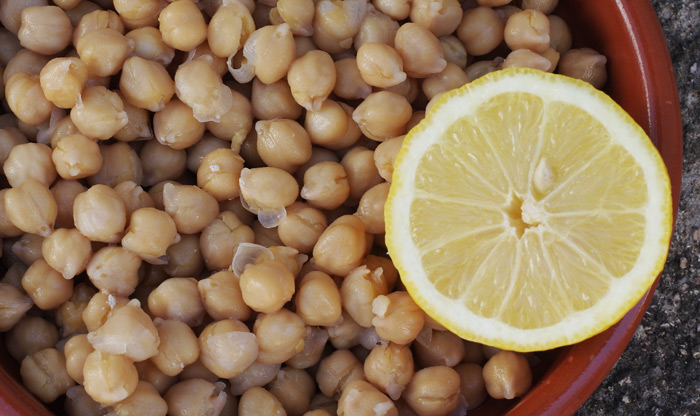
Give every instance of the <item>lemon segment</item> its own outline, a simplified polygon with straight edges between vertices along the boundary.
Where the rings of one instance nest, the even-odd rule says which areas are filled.
[[[647,135],[612,99],[582,81],[529,69],[513,68],[492,73],[443,96],[420,124],[410,131],[397,158],[385,211],[387,248],[410,295],[431,317],[463,338],[509,350],[522,351],[543,350],[578,342],[602,331],[620,319],[648,289],[665,264],[672,228],[671,186],[663,161]]]

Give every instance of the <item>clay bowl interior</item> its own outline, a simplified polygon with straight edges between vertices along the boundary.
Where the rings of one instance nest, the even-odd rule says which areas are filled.
[[[678,206],[682,163],[682,137],[678,97],[670,59],[656,15],[648,0],[561,0],[555,13],[565,19],[572,31],[575,47],[590,46],[608,57],[607,66],[609,77],[605,90],[644,128],[660,151],[667,165],[672,183],[675,214]],[[532,389],[519,400],[489,400],[477,409],[470,411],[469,415],[569,415],[574,413],[603,380],[627,345],[651,301],[656,284],[621,321],[604,332],[582,343],[536,354],[540,362],[532,368],[535,378]],[[63,404],[60,399],[46,407],[35,399],[21,386],[17,363],[6,353],[4,337],[0,341],[0,415],[40,416],[63,413]]]

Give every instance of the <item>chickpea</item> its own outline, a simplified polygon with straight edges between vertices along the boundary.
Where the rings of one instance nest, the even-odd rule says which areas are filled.
[[[22,72],[17,72],[8,78],[5,82],[5,98],[9,107],[12,111],[21,121],[30,125],[39,125],[48,119],[53,108],[53,104],[46,99],[40,85],[40,80],[38,75],[32,75]],[[6,76],[7,71],[3,72]]]
[[[54,182],[57,176],[55,166],[51,160],[52,156],[51,150],[48,146],[37,143],[23,143],[13,147],[8,156],[3,166],[3,170],[10,186],[17,187],[28,180],[34,180],[48,187]]]
[[[358,67],[356,58],[352,57],[342,59],[335,61],[336,73],[336,82],[333,91],[334,94],[341,98],[350,100],[355,99],[365,99],[372,91],[371,86],[364,81]]]
[[[59,327],[63,336],[69,336],[77,333],[86,331],[87,328],[82,318],[82,314],[87,306],[89,301],[96,292],[88,283],[80,283],[74,287],[73,293],[70,299],[61,305],[56,312],[56,323]]]
[[[254,241],[255,237],[254,231],[248,226],[242,223],[238,216],[231,211],[222,211],[202,232],[200,238],[200,247],[206,266],[210,270],[218,270],[227,268],[231,266],[235,252],[240,243],[250,243]]]
[[[181,381],[169,388],[163,397],[167,404],[169,414],[173,416],[202,415],[215,415],[220,414],[226,403],[226,394],[223,390],[223,383],[214,383],[201,379],[194,379]]]
[[[501,69],[504,59],[500,57],[497,57],[492,60],[478,61],[468,66],[465,70],[465,72],[470,80],[475,80],[488,73]]]
[[[125,30],[124,25],[119,15],[111,10],[103,10],[98,8],[82,15],[79,19],[72,36],[72,42],[74,46],[77,45],[79,39],[87,33],[95,30],[108,28],[116,31],[121,34],[123,34]]]
[[[35,261],[42,258],[42,251],[41,247],[44,237],[33,234],[26,233],[21,236],[21,238],[13,243],[10,250],[12,254],[26,265],[30,265]]]
[[[549,14],[556,8],[558,4],[558,0],[522,0],[521,5],[522,9],[534,9],[539,11],[545,14]]]
[[[155,113],[153,119],[153,126],[156,139],[161,143],[175,149],[185,149],[193,145],[201,139],[205,130],[205,125],[197,120],[194,116],[191,108],[178,99],[173,99],[167,103],[163,109]]]
[[[434,34],[439,37],[451,34],[456,30],[461,21],[463,12],[459,0],[445,0],[434,2],[431,0],[413,0],[411,7],[410,16],[411,21],[427,28]]]
[[[395,405],[390,399],[371,384],[363,380],[354,380],[349,383],[347,383],[338,402],[338,415],[341,416],[355,414],[369,415],[370,414],[381,414],[389,416],[398,416],[399,414]]]
[[[371,322],[380,337],[392,342],[403,345],[409,343],[415,339],[423,327],[424,321],[423,313],[407,293],[403,291],[396,291],[385,296],[381,295],[377,296],[372,302],[372,310],[374,317]]]
[[[401,56],[404,66],[404,70],[410,77],[420,78],[436,74],[442,71],[447,64],[442,47],[438,38],[426,28],[415,23],[406,23],[400,27],[396,34],[395,43],[395,48]]]
[[[18,228],[12,223],[6,210],[5,197],[4,199],[5,194],[9,188],[4,189],[0,190],[0,234],[3,237],[16,237],[22,235],[23,231]]]
[[[607,73],[606,68],[607,58],[594,50],[589,48],[582,48],[578,49],[570,49],[561,55],[558,73],[588,82],[596,88],[600,89],[604,86],[607,80]]]
[[[436,96],[437,94],[451,90],[462,86],[469,82],[469,79],[466,73],[458,66],[449,62],[444,70],[440,73],[430,77],[426,78],[422,81],[422,89],[424,93],[429,100]]]
[[[478,56],[486,55],[498,47],[504,39],[504,31],[505,25],[498,15],[497,11],[489,7],[477,7],[465,11],[461,22],[457,29],[456,34],[463,44],[466,50],[469,55]]]
[[[61,352],[54,348],[47,348],[27,356],[21,361],[20,372],[24,386],[41,400],[46,403],[52,402],[65,393],[71,387],[75,384],[66,371],[65,358]]]
[[[88,76],[86,63],[81,60],[76,58],[65,58],[59,57],[51,60],[42,69],[40,73],[40,84],[45,97],[55,105],[61,108],[72,108],[76,103],[78,97],[81,91],[85,86]]]
[[[334,209],[338,207],[346,201],[350,193],[350,188],[345,170],[340,163],[328,161],[324,161],[314,165],[307,170],[304,175],[304,185],[301,191],[301,196],[309,202],[313,206],[324,209]]]
[[[132,56],[125,60],[123,65],[119,83],[120,92],[128,103],[136,107],[145,109],[155,112],[162,110],[175,93],[175,83],[164,67],[160,63],[142,58],[138,56]]]
[[[233,94],[230,88],[224,85],[219,74],[214,70],[212,57],[205,55],[201,57],[185,63],[179,66],[174,77],[177,96],[183,102],[192,108],[194,117],[200,122],[221,121],[222,116],[229,112],[233,106]]]
[[[404,133],[406,124],[411,117],[412,109],[408,100],[404,97],[398,94],[387,91],[380,91],[371,94],[355,109],[352,115],[353,120],[357,123],[361,130],[368,138],[378,141],[383,141],[391,137],[395,137]]]
[[[260,387],[254,387],[244,392],[239,401],[238,414],[241,416],[253,416],[274,415],[287,416],[281,402],[270,392]]]
[[[381,391],[386,394],[393,400],[398,400],[414,374],[414,367],[413,356],[409,347],[391,343],[385,345],[381,345],[372,349],[364,363],[364,371],[368,381]]]
[[[337,414],[337,401],[322,394],[322,393],[318,393],[311,398],[310,407],[313,411],[320,411],[320,414],[315,413],[311,416],[326,416],[326,414],[334,415]],[[308,413],[305,415],[308,416]]]
[[[365,192],[360,200],[356,214],[362,221],[365,227],[366,232],[376,234],[383,234],[385,230],[383,211],[386,200],[389,190],[389,184],[385,182],[380,184],[376,185]]]
[[[253,121],[252,106],[248,97],[234,90],[230,90],[233,99],[233,103],[230,110],[221,116],[220,122],[210,121],[206,123],[207,129],[215,136],[231,142],[230,146],[232,150],[240,151],[241,145],[253,127]]]
[[[217,149],[225,149],[230,147],[230,143],[215,136],[209,133],[205,133],[201,140],[186,150],[187,152],[187,169],[195,173],[197,172],[204,157],[210,152]]]
[[[554,49],[561,54],[571,49],[572,38],[570,30],[566,22],[558,16],[554,15],[549,15],[550,31],[550,47]]]
[[[366,243],[364,226],[358,217],[346,215],[337,219],[326,228],[319,238],[314,247],[313,254],[317,266],[330,274],[341,276],[346,276],[354,269],[360,265],[366,249]]]
[[[138,300],[134,299],[111,313],[103,325],[95,331],[88,333],[88,340],[95,349],[104,352],[123,355],[134,361],[142,361],[154,356],[158,353],[159,338],[158,331],[152,320],[142,309]]]
[[[372,3],[376,9],[385,14],[389,16],[396,21],[401,21],[406,19],[409,17],[411,9],[411,1],[407,0],[372,0]]]
[[[239,374],[255,361],[258,354],[258,347],[255,334],[250,333],[247,327],[242,322],[235,320],[222,320],[210,324],[203,330],[199,337],[199,345],[201,352],[200,359],[206,367],[219,377],[224,378],[231,378]]]
[[[75,416],[99,414],[103,410],[103,406],[92,399],[85,391],[84,387],[81,385],[76,385],[67,390],[66,394],[66,398],[64,406],[64,410],[68,416]],[[80,4],[92,3],[88,1],[85,1]]]
[[[69,180],[58,179],[49,190],[57,203],[57,216],[55,222],[55,227],[59,228],[74,228],[73,211],[73,203],[76,196],[87,190],[79,181]]]
[[[112,411],[115,415],[122,416],[134,416],[147,414],[157,416],[165,416],[169,410],[166,402],[161,396],[156,388],[150,383],[143,381],[139,381],[134,392],[125,399],[117,403],[112,406]]]
[[[27,356],[46,348],[50,348],[55,346],[59,339],[59,335],[56,327],[54,324],[36,316],[26,316],[18,321],[7,334],[5,341],[9,355],[17,361],[21,361]]]
[[[53,55],[65,49],[70,43],[73,28],[66,14],[61,8],[54,6],[30,6],[21,11],[21,23],[17,35],[22,46],[33,51],[46,55]]]
[[[297,103],[309,111],[318,111],[324,101],[332,91],[336,81],[336,75],[335,66],[331,57],[328,53],[320,50],[312,50],[294,61],[290,67],[287,76],[292,95]]]
[[[182,51],[189,51],[193,49],[203,42],[207,36],[207,25],[201,12],[197,6],[192,2],[187,1],[183,3],[177,2],[171,3],[162,10],[158,16],[159,28],[164,42],[169,46]]]
[[[13,33],[3,27],[0,31],[0,66],[4,68],[15,54],[20,50],[22,50],[19,40]],[[2,78],[0,75],[0,79]]]
[[[103,161],[98,144],[94,141],[81,134],[71,134],[61,138],[56,144],[55,148],[51,155],[56,170],[63,179],[81,179],[95,174],[100,170]]]
[[[390,87],[398,84],[404,81],[407,77],[405,72],[403,72],[403,64],[402,59],[398,52],[390,46],[382,43],[366,42],[358,49],[356,61],[359,70],[363,80],[369,85],[382,88]]]
[[[150,186],[163,181],[177,179],[183,175],[186,169],[186,150],[173,148],[170,144],[163,144],[157,140],[148,140],[143,146],[139,155],[143,169],[143,173],[142,186]]]
[[[9,266],[7,270],[0,281],[2,283],[8,284],[15,287],[23,294],[25,294],[21,285],[21,279],[25,272],[26,272],[27,268],[23,263],[18,261]]]
[[[349,200],[356,201],[363,197],[364,193],[374,186],[382,182],[381,178],[374,162],[374,152],[363,146],[356,146],[346,153],[340,162],[347,174],[347,178],[350,188]]]
[[[522,395],[529,390],[532,383],[532,375],[529,364],[526,358],[521,354],[509,351],[500,351],[489,359],[483,368],[483,376],[486,389],[491,397],[498,399],[512,399]]]
[[[257,337],[259,348],[258,361],[265,364],[278,364],[286,361],[298,353],[303,350],[306,331],[303,320],[295,313],[283,308],[272,314],[268,314],[262,313],[258,315],[253,327],[253,331]]]
[[[83,384],[84,380],[83,373],[84,362],[88,355],[94,351],[94,349],[88,340],[87,334],[79,334],[72,337],[65,344],[64,349],[66,364],[66,370],[68,374],[73,380],[79,384]]]
[[[467,409],[473,409],[479,406],[488,396],[485,386],[485,382],[482,373],[482,368],[480,365],[472,363],[464,363],[454,367],[461,379],[460,388],[461,393],[467,404]]]
[[[292,204],[297,198],[299,191],[298,185],[292,175],[283,170],[272,167],[264,167],[251,169],[244,168],[241,173],[240,183],[241,196],[253,212],[258,212],[268,210],[277,210]]]
[[[394,40],[396,33],[399,28],[399,23],[386,14],[379,11],[373,6],[369,4],[365,17],[362,21],[359,30],[354,39],[354,48],[359,51],[363,44],[371,42],[385,44],[391,47],[394,47]]]
[[[48,188],[35,180],[29,179],[20,184],[18,187],[8,189],[4,194],[4,201],[7,217],[14,226],[25,232],[39,235],[46,238],[52,231],[57,213],[57,207],[56,202]]]
[[[321,392],[328,397],[333,397],[345,390],[347,386],[355,380],[364,380],[365,377],[362,363],[348,350],[340,350],[335,351],[321,361],[316,374],[316,381]]]
[[[83,311],[82,317],[88,331],[94,331],[100,328],[108,318],[112,312],[126,305],[130,300],[124,297],[105,293],[99,292],[94,294]]]
[[[360,137],[362,133],[358,125],[353,121],[352,116],[353,108],[344,103],[341,103],[327,98],[323,103],[318,111],[307,111],[305,119],[305,127],[313,144],[336,150],[348,147],[355,143]]]
[[[229,1],[222,4],[211,17],[208,28],[208,41],[213,53],[222,58],[227,58],[235,53],[244,45],[246,41],[255,30],[255,26],[250,10],[241,2]]]
[[[270,120],[280,118],[294,120],[299,118],[302,113],[302,108],[295,100],[293,96],[289,85],[286,79],[282,79],[273,83],[265,84],[256,78],[253,80],[251,100],[252,115],[259,120]]]
[[[285,77],[296,56],[296,44],[292,33],[288,24],[270,25],[261,27],[255,23],[258,28],[248,39],[243,50],[243,60],[238,68],[229,64],[229,71],[238,82],[243,83],[249,82],[255,75],[262,82],[266,84],[274,83]]]
[[[458,373],[454,369],[444,366],[426,367],[416,372],[403,393],[402,397],[411,408],[420,416],[446,415],[456,408],[459,403],[460,395],[460,378]]]
[[[288,416],[302,416],[309,408],[310,401],[316,389],[315,380],[305,371],[292,368],[285,368],[280,370],[275,379],[268,386],[269,392],[273,394],[282,405]]]
[[[41,247],[43,257],[49,266],[60,272],[65,279],[71,279],[76,275],[84,271],[92,254],[92,248],[89,240],[85,237],[76,229],[70,229],[65,228],[58,229],[44,240]]]
[[[137,254],[143,259],[154,264],[162,263],[161,257],[165,256],[168,247],[180,241],[180,237],[177,232],[175,222],[166,212],[150,207],[136,209],[131,216],[130,224],[125,235],[121,240],[122,246]]]
[[[550,26],[548,17],[540,11],[531,9],[519,12],[512,15],[505,24],[504,35],[504,39],[510,50],[527,49],[537,53],[543,53],[550,45]]]
[[[169,376],[175,376],[181,373],[185,366],[189,365],[197,361],[199,354],[199,348],[197,342],[197,337],[189,326],[183,322],[174,320],[164,320],[156,317],[154,324],[157,331],[159,342],[157,349],[157,354],[151,357],[151,360],[161,372]]]
[[[72,121],[69,116],[65,116],[59,121],[55,125],[52,133],[49,139],[49,143],[51,148],[55,148],[59,140],[64,137],[71,134],[78,134],[80,133],[78,129]],[[52,129],[50,128],[46,131],[48,132]],[[54,114],[53,110],[51,114]],[[51,122],[49,119],[49,125]]]
[[[306,369],[315,366],[320,360],[324,352],[329,336],[326,330],[316,327],[307,327],[307,334],[304,340],[304,349],[286,361],[286,364],[293,368],[300,369]]]
[[[39,76],[42,69],[50,60],[50,58],[36,52],[22,48],[14,54],[8,62],[2,75],[2,79],[5,85],[7,86],[9,80],[15,73],[25,73],[31,76],[35,75]]]
[[[178,377],[179,380],[200,379],[206,380],[212,383],[216,382],[220,379],[199,360],[185,367]]]
[[[22,287],[37,307],[43,310],[55,309],[66,301],[71,297],[73,290],[73,282],[63,278],[61,274],[50,267],[42,258],[34,262],[27,270],[22,279]]]
[[[128,117],[124,109],[123,103],[117,93],[109,90],[101,86],[86,87],[82,92],[81,98],[71,110],[70,115],[71,119],[83,135],[100,140],[106,140],[110,138],[128,123]]]
[[[87,273],[90,280],[99,290],[120,296],[128,296],[132,294],[138,284],[138,270],[141,264],[141,259],[134,253],[120,246],[108,246],[100,249],[92,255],[87,265]]]
[[[3,166],[7,159],[10,153],[15,146],[28,143],[26,136],[16,127],[7,127],[3,128],[0,128],[0,166]]]
[[[202,321],[205,313],[204,306],[200,297],[196,279],[190,278],[184,278],[174,277],[166,280],[148,295],[148,308],[151,314],[155,317],[159,317],[163,319],[172,319],[182,321],[192,327],[199,325]]]
[[[112,354],[98,350],[95,350],[86,357],[83,369],[84,382],[83,386],[92,399],[104,405],[112,405],[126,398],[135,391],[138,383],[138,374],[136,368],[131,360],[125,356]]]
[[[309,160],[311,156],[312,148],[311,141],[307,132],[299,123],[293,120],[285,119],[276,119],[271,121],[262,120],[257,122],[255,126],[257,134],[257,147],[258,153],[264,162],[269,166],[279,168],[291,173],[296,170],[296,168]]]
[[[245,304],[243,299],[239,280],[233,272],[225,270],[216,273],[198,282],[198,288],[206,311],[209,316],[216,320],[233,319],[244,321],[248,319],[251,315],[251,310],[249,306]]]
[[[462,69],[465,69],[467,65],[468,57],[466,49],[460,39],[453,35],[447,35],[439,38],[441,44],[448,64],[452,63]]]
[[[291,300],[295,291],[294,280],[294,276],[284,264],[276,260],[265,260],[259,263],[252,264],[245,268],[240,278],[240,284],[242,296],[245,303],[255,311],[270,314],[280,310],[287,302]]]
[[[194,234],[199,232],[206,228],[216,217],[219,213],[217,200],[204,190],[195,186],[185,185],[176,185],[168,183],[163,186],[163,199],[165,210],[171,216],[175,223],[178,232],[186,234]]]
[[[364,265],[355,269],[344,278],[340,290],[340,294],[344,310],[350,315],[355,322],[365,328],[372,326],[372,302],[378,296],[388,294],[388,288],[387,283],[383,278],[381,270],[376,270],[372,272]]]
[[[374,152],[374,162],[380,176],[385,180],[390,183],[392,178],[394,162],[403,142],[404,136],[399,136],[386,140],[378,145]]]
[[[516,49],[508,54],[502,65],[503,68],[518,67],[534,68],[543,71],[549,71],[553,70],[552,64],[550,60],[540,54],[539,54],[528,49]]]
[[[26,312],[33,306],[32,300],[21,292],[19,288],[7,283],[0,283],[0,312],[0,332],[5,332],[10,330],[24,317]]]
[[[287,214],[285,218],[278,226],[278,233],[280,238],[285,245],[296,249],[300,252],[306,254],[311,253],[316,242],[321,234],[327,226],[327,221],[325,215],[319,210],[300,202],[295,202],[287,208]]]
[[[280,364],[264,364],[258,361],[257,360],[242,372],[229,380],[231,386],[230,390],[233,395],[241,395],[251,388],[265,386],[275,378],[280,370],[281,366]]]
[[[156,27],[148,27],[137,28],[125,34],[126,38],[131,39],[134,43],[133,54],[142,58],[153,61],[165,66],[169,65],[173,60],[175,53],[174,49],[167,45],[165,43],[160,32]]]
[[[124,181],[129,181],[140,184],[142,180],[143,172],[139,157],[133,148],[126,143],[119,142],[109,145],[100,144],[100,150],[103,160],[102,166],[99,172],[92,176],[88,177],[88,183],[92,185],[101,184],[112,187]]]
[[[476,1],[479,6],[492,7],[497,7],[505,5],[509,3],[513,0],[478,0]]]
[[[92,74],[102,77],[112,76],[118,73],[133,50],[134,41],[126,37],[121,33],[116,30],[109,28],[101,28],[86,33],[81,36],[76,43],[76,49],[80,58],[86,65],[88,71]]]
[[[307,325],[322,326],[329,326],[335,324],[341,317],[341,300],[340,291],[331,277],[325,273],[320,271],[314,271],[304,276],[299,283],[295,300],[296,311]]]
[[[126,223],[126,208],[118,193],[108,186],[99,184],[91,187],[86,191],[76,196],[74,201],[73,212],[75,227],[85,236],[94,241],[100,241],[108,243],[120,242]]]

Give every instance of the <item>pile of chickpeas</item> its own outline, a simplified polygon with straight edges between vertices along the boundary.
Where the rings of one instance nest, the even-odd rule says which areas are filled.
[[[405,134],[441,94],[503,67],[523,66],[570,75],[600,87],[606,82],[605,57],[588,48],[572,49],[569,26],[553,13],[557,0],[259,0],[0,0],[0,70],[4,111],[0,118],[0,161],[4,175],[0,198],[0,233],[5,273],[0,284],[0,326],[9,354],[19,362],[23,385],[45,404],[62,399],[67,415],[412,415],[429,416],[462,415],[488,398],[513,399],[529,391],[536,357],[488,347],[460,339],[427,316],[408,295],[385,249],[383,208],[392,178],[393,163]]]

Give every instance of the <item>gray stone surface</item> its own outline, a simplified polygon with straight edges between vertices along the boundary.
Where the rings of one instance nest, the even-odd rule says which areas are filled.
[[[700,415],[700,168],[700,0],[678,0],[668,1],[652,0],[666,37],[675,71],[682,113],[684,136],[684,164],[680,204],[677,222],[668,260],[657,290],[642,322],[630,344],[606,379],[578,412],[576,416],[601,415]]]

